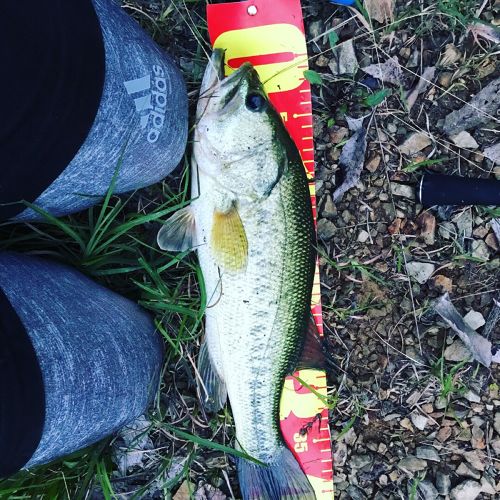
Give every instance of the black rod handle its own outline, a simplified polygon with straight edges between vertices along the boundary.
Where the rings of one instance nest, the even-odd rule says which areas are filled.
[[[496,205],[500,206],[500,182],[493,179],[479,179],[445,175],[439,174],[424,174],[421,180],[419,190],[419,197],[421,204],[427,207],[438,205]]]

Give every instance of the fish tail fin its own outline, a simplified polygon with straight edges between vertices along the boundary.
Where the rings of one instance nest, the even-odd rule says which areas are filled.
[[[288,448],[282,447],[268,465],[260,465],[245,459],[238,459],[238,473],[240,486],[244,500],[278,500],[282,499],[291,500],[315,500],[316,498],[313,488],[291,452]]]

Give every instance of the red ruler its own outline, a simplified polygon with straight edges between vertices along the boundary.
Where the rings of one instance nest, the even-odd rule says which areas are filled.
[[[251,62],[257,70],[272,103],[280,114],[301,155],[309,180],[314,219],[317,215],[314,179],[314,155],[311,95],[310,84],[304,77],[304,70],[308,69],[306,44],[300,0],[248,0],[239,2],[207,5],[207,17],[210,39],[213,47],[225,49],[226,77],[247,61]],[[333,499],[333,468],[330,431],[328,423],[328,411],[324,403],[327,395],[326,374],[322,371],[308,369],[299,371],[285,380],[280,410],[281,429],[288,446],[292,450],[315,490],[317,500]],[[319,333],[323,335],[322,311],[320,300],[319,270],[317,265],[311,307]],[[321,395],[321,398],[300,383],[297,377]]]

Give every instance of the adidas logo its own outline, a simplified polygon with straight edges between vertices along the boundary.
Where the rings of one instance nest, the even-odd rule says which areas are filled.
[[[140,117],[140,125],[143,130],[147,130],[147,140],[151,143],[155,143],[159,137],[164,125],[166,109],[166,80],[164,71],[161,66],[153,65],[153,72],[142,77],[123,82],[127,92],[134,100],[135,108]]]

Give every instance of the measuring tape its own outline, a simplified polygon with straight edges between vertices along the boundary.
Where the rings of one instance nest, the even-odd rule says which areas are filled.
[[[314,155],[311,94],[310,85],[304,77],[304,70],[308,69],[307,51],[300,0],[247,0],[238,2],[207,5],[207,17],[210,39],[214,48],[225,49],[226,77],[247,61],[251,62],[257,71],[271,102],[280,114],[287,129],[299,149],[308,177],[314,218],[316,222],[317,213],[314,178]],[[327,395],[326,372],[307,369],[298,371],[285,379],[280,408],[280,423],[283,436],[313,486],[318,500],[331,500],[333,496],[333,468],[330,430],[328,423],[328,410],[324,405]],[[319,269],[316,265],[311,309],[319,334],[323,337],[323,327],[320,288]],[[297,377],[322,396],[323,400],[298,382]]]

